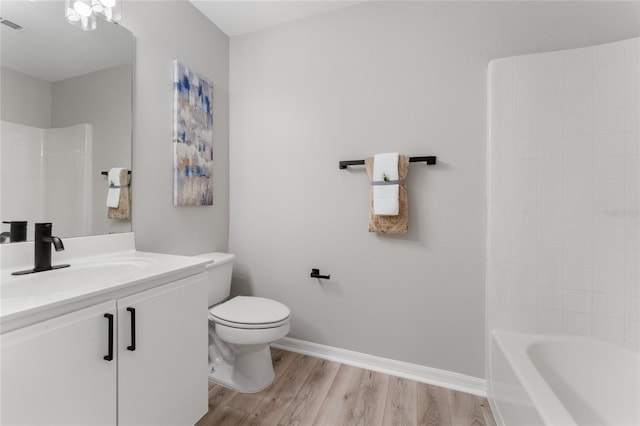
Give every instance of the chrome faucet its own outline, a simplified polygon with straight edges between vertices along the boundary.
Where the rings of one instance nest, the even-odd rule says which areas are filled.
[[[35,226],[34,251],[34,269],[22,271],[14,272],[11,275],[20,275],[69,267],[69,264],[51,266],[51,246],[52,243],[56,251],[60,251],[64,250],[64,246],[62,240],[58,237],[51,235],[52,231],[52,223],[36,223]]]

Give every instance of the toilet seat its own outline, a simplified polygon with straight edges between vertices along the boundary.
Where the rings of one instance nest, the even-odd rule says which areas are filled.
[[[290,312],[289,308],[281,303],[267,298],[244,296],[238,296],[230,300],[215,306],[209,310],[209,319],[219,324],[234,328],[247,329],[258,329],[273,328],[281,326],[289,322]]]

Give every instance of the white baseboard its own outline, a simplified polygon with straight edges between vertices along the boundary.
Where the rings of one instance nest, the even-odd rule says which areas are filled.
[[[271,344],[273,347],[338,362],[349,365],[438,386],[450,389],[486,397],[486,380],[458,373],[385,358],[343,349],[286,337]]]

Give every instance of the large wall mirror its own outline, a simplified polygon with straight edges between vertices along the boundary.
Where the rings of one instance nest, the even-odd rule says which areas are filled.
[[[68,23],[64,16],[64,1],[4,1],[0,2],[0,15],[3,21],[0,27],[1,104],[0,167],[0,214],[2,221],[28,221],[27,240],[33,239],[34,222],[53,222],[53,234],[64,238],[131,231],[131,221],[108,219],[106,201],[108,189],[107,177],[100,173],[115,167],[131,168],[132,142],[132,108],[134,36],[120,25],[99,20],[96,31],[84,31]],[[2,224],[2,233],[9,232],[9,224]]]

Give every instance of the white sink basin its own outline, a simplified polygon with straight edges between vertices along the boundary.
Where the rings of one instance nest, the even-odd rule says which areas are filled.
[[[71,267],[19,276],[12,276],[11,280],[2,284],[0,288],[0,295],[2,299],[33,297],[71,291],[77,289],[93,289],[102,285],[107,281],[112,282],[121,282],[129,279],[143,272],[158,261],[154,259],[144,258],[106,258],[93,261],[71,263]]]
[[[202,258],[136,251],[133,232],[98,236],[71,238],[65,240],[65,252],[52,253],[52,266],[70,263],[70,267],[18,276],[11,273],[33,267],[34,246],[32,242],[0,245],[0,334],[93,305],[130,295],[189,277],[202,278],[207,260]]]

